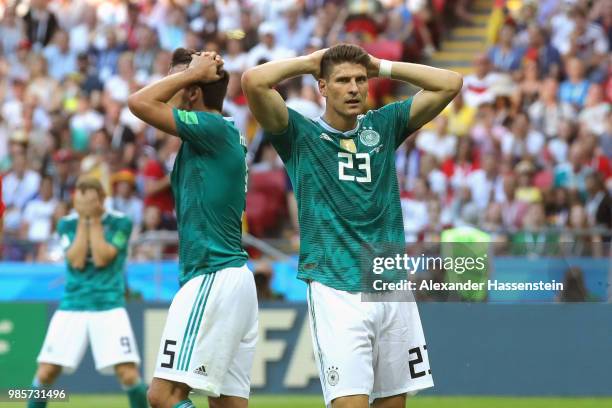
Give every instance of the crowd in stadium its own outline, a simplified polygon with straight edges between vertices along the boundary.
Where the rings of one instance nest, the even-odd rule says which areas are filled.
[[[57,220],[71,211],[71,197],[78,174],[98,176],[107,192],[106,207],[127,213],[134,220],[134,242],[146,234],[177,229],[169,177],[181,141],[143,124],[125,106],[129,94],[167,74],[172,50],[181,47],[218,51],[231,77],[224,109],[249,141],[250,177],[245,227],[253,236],[288,243],[287,248],[295,251],[299,243],[295,201],[281,161],[250,114],[239,83],[243,70],[266,61],[309,53],[339,42],[358,43],[373,55],[391,59],[426,63],[440,46],[450,22],[470,23],[469,1],[245,0],[137,0],[36,0],[0,2],[0,172],[3,176],[4,224],[4,260],[58,260],[63,250],[52,236]],[[474,56],[473,73],[464,77],[464,89],[446,110],[396,152],[407,242],[436,242],[445,228],[469,223],[491,233],[496,241],[515,243],[566,241],[583,254],[601,255],[599,242],[609,242],[612,225],[612,105],[612,0],[526,0],[516,12],[505,12],[496,29],[495,43],[485,52]],[[290,107],[313,119],[323,113],[323,103],[314,77],[286,83],[280,90]],[[369,88],[372,109],[414,92],[385,80],[372,80]],[[177,254],[175,245],[149,243],[133,247],[133,259],[156,259]]]

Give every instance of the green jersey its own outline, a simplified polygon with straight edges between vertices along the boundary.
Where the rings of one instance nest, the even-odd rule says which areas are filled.
[[[395,164],[395,151],[408,135],[408,121],[412,98],[401,102],[393,103],[359,116],[355,130],[344,132],[335,130],[321,119],[311,120],[289,108],[289,122],[286,130],[278,134],[266,133],[266,137],[271,141],[285,164],[296,195],[300,225],[301,243],[298,277],[304,280],[314,280],[336,289],[348,291],[363,291],[370,287],[370,280],[361,277],[375,278],[372,274],[372,262],[374,257],[391,257],[405,252],[405,240]]]
[[[85,268],[81,270],[73,268],[67,261],[67,276],[64,295],[60,304],[60,309],[65,310],[94,311],[107,310],[124,306],[125,300],[125,280],[124,271],[128,250],[128,244],[132,229],[132,222],[128,217],[121,213],[113,211],[107,211],[102,218],[105,241],[117,248],[117,256],[106,266],[98,269],[94,264],[90,253],[88,253]],[[60,219],[57,228],[58,234],[65,252],[70,248],[75,238],[79,219],[77,214],[71,214]]]
[[[242,246],[242,219],[246,201],[246,141],[231,121],[216,113],[183,111],[174,109],[173,113],[179,136],[183,142],[176,158],[171,177],[171,183],[175,201],[179,236],[179,281],[181,285],[199,275],[215,272],[228,267],[239,267],[246,263],[247,255]]]

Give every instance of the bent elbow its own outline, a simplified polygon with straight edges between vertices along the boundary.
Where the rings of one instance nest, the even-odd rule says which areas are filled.
[[[252,84],[252,74],[251,69],[249,69],[242,74],[241,79],[241,83],[242,89],[246,91],[245,92],[251,88]]]
[[[463,75],[457,72],[453,71],[451,77],[448,82],[451,89],[455,95],[459,92],[460,92],[463,86]]]
[[[127,104],[130,111],[135,115],[139,117],[140,117],[140,112],[142,112],[142,102],[140,98],[137,94],[133,94],[128,97]]]

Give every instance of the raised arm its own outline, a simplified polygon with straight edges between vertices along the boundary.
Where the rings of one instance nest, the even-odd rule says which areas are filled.
[[[410,111],[409,123],[412,130],[416,130],[436,117],[452,100],[461,90],[463,84],[463,80],[461,74],[451,71],[432,67],[424,65],[401,62],[391,62],[391,78],[397,80],[410,83],[423,89],[414,96]],[[371,56],[372,65],[380,67],[380,60]]]
[[[192,55],[192,61],[187,69],[170,75],[156,82],[151,84],[131,95],[128,99],[128,107],[133,114],[145,122],[167,133],[177,136],[177,130],[173,115],[172,108],[167,102],[180,90],[190,85],[200,82],[211,82],[219,79],[218,69],[222,66],[223,62],[220,57],[212,53],[204,53],[200,55],[196,54]]]
[[[286,129],[288,125],[288,112],[284,101],[280,94],[274,89],[277,84],[287,79],[302,75],[310,74],[318,76],[321,58],[325,50],[321,50],[306,56],[270,62],[249,69],[242,75],[242,87],[246,95],[250,109],[256,119],[267,132],[280,132]]]

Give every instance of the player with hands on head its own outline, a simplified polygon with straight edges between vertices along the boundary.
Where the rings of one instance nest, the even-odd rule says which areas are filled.
[[[404,408],[407,394],[433,386],[426,345],[418,310],[414,302],[392,302],[383,296],[375,302],[362,302],[362,295],[372,293],[372,264],[375,256],[392,258],[405,252],[403,223],[395,165],[395,151],[410,134],[435,117],[452,100],[462,87],[462,76],[454,72],[411,63],[379,60],[355,45],[342,44],[304,56],[271,62],[252,68],[243,74],[242,83],[250,109],[284,162],[293,185],[299,209],[300,231],[300,258],[297,277],[308,283],[308,305],[313,345],[326,405],[336,408],[365,408],[371,405],[378,408]],[[321,117],[311,120],[288,108],[276,88],[277,84],[292,77],[311,74],[317,78],[320,93],[326,100],[326,109]],[[368,79],[378,76],[406,82],[422,88],[415,96],[367,112]]]
[[[221,115],[230,75],[223,69],[223,60],[216,54],[180,48],[174,51],[169,75],[131,95],[128,100],[129,107],[135,115],[152,126],[183,139],[170,178],[176,206],[179,238],[179,280],[181,287],[171,304],[162,336],[155,370],[148,397],[153,408],[189,408],[194,406],[188,395],[193,391],[207,395],[211,408],[247,408],[250,389],[250,375],[258,329],[256,292],[253,275],[246,265],[247,255],[242,246],[242,219],[246,202],[246,142],[231,120]]]

